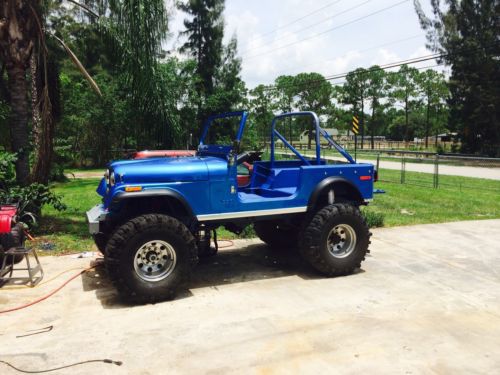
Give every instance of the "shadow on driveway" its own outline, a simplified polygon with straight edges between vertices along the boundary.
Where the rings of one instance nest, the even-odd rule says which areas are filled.
[[[323,278],[303,260],[296,250],[290,249],[272,249],[266,245],[260,244],[252,244],[242,247],[220,250],[216,256],[202,259],[194,270],[193,275],[187,286],[188,290],[180,291],[175,300],[170,303],[192,296],[191,290],[199,288],[209,287],[217,289],[218,286],[243,282],[292,276],[297,276],[305,280]],[[107,276],[103,265],[82,276],[83,291],[94,291],[104,308],[123,308],[132,306],[122,302]],[[365,271],[357,270],[357,274]]]

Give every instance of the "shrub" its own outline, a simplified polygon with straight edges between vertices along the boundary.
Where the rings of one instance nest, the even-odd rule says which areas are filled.
[[[384,217],[383,213],[369,210],[365,209],[361,211],[361,212],[370,228],[383,227],[384,225]]]
[[[5,152],[0,152],[0,205],[5,204],[14,204],[18,206],[18,214],[22,221],[30,223],[31,222],[36,223],[35,219],[41,215],[41,210],[44,205],[51,205],[57,210],[61,211],[67,208],[62,202],[60,197],[51,192],[48,186],[40,184],[33,184],[23,187],[15,185],[15,171],[14,164],[16,159],[15,155]]]
[[[15,180],[15,169],[14,164],[17,159],[15,155],[7,152],[0,151],[0,189],[3,190],[7,189],[10,185],[14,184]]]

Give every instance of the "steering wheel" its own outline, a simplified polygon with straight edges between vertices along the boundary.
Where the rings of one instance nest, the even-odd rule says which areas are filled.
[[[237,156],[237,165],[241,164],[245,162],[250,163],[250,164],[261,159],[262,152],[258,151],[245,151]]]

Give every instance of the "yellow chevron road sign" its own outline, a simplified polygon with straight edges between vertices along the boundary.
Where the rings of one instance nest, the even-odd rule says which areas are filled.
[[[353,116],[352,128],[352,132],[357,135],[358,133],[359,135],[359,121],[357,117],[355,116]]]

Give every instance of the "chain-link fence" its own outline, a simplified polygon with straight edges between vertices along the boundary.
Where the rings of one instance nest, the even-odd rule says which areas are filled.
[[[379,181],[413,185],[437,189],[476,189],[500,192],[500,158],[486,158],[452,154],[439,154],[428,152],[389,150],[350,150],[351,155],[355,157],[358,162],[366,162],[374,164],[379,172]],[[322,146],[321,151],[322,158],[334,162],[343,159],[339,153],[327,146]],[[308,157],[314,157],[314,149],[309,149],[306,145],[296,144],[297,149],[304,155]],[[288,149],[281,147],[277,144],[276,156],[286,158],[293,157]]]
[[[500,158],[487,158],[456,155],[442,155],[434,153],[424,152],[400,151],[368,152],[363,151],[355,153],[358,161],[365,161],[374,163],[379,171],[379,177],[381,181],[405,184],[410,184],[437,189],[441,188],[462,190],[463,189],[473,189],[490,190],[500,192]]]

